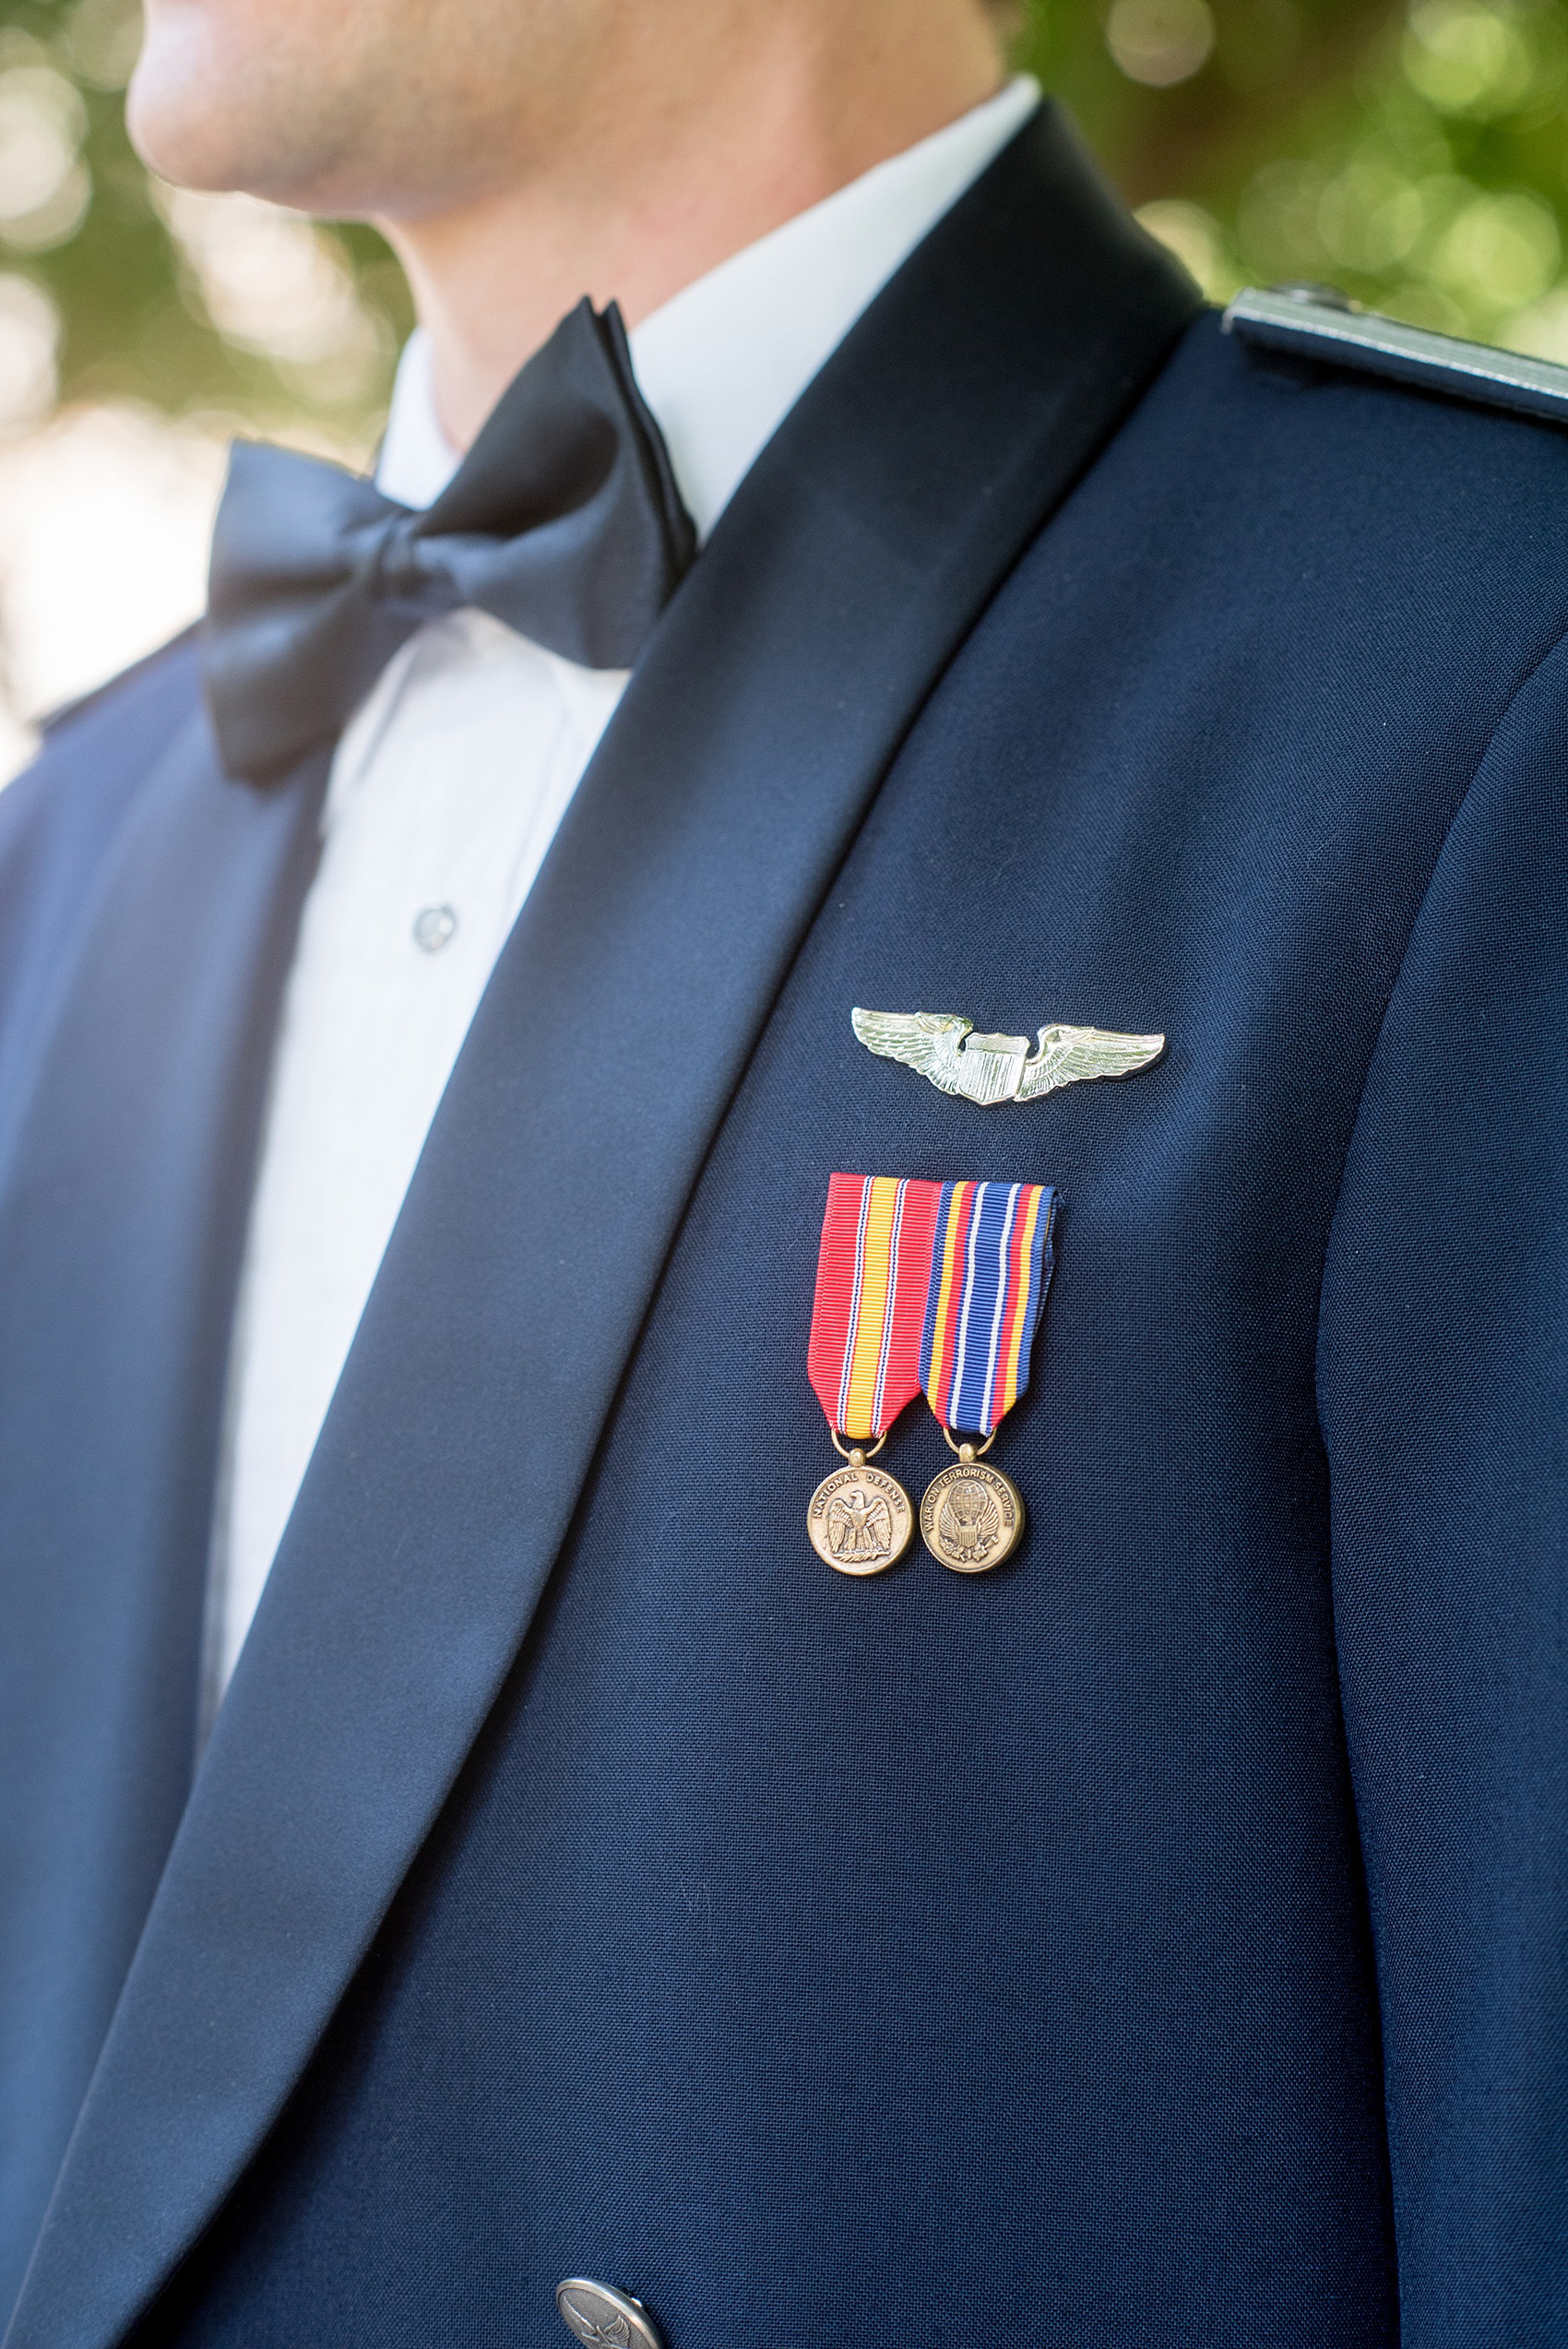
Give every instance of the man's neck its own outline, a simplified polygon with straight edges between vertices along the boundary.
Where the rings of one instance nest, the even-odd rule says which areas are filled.
[[[685,74],[679,58],[643,56],[630,29],[612,80],[597,81],[560,159],[446,212],[381,223],[404,265],[431,341],[436,409],[453,446],[465,448],[519,366],[586,292],[600,306],[615,298],[632,326],[724,259],[979,103],[1000,86],[1001,59],[981,17],[957,6],[949,13],[920,12],[920,39],[895,42],[896,13],[849,9],[843,34],[805,33],[801,11],[748,11],[746,35],[719,71],[710,54]]]

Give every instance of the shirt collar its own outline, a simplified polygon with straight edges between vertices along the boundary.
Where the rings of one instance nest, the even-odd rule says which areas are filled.
[[[994,97],[926,139],[876,167],[695,280],[631,331],[630,344],[637,383],[664,435],[675,477],[701,539],[706,537],[754,459],[855,320],[919,243],[1017,132],[1040,101],[1039,84],[1019,75]],[[400,359],[376,477],[383,493],[411,507],[428,507],[450,480],[460,459],[442,433],[434,400],[428,337],[416,328]]]

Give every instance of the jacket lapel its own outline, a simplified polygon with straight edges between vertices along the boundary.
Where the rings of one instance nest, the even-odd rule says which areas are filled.
[[[208,1514],[230,1307],[244,1224],[269,1028],[315,840],[309,778],[266,802],[215,769],[204,722],[193,716],[136,793],[26,1070],[14,1062],[0,1202],[0,1279],[7,1331],[0,1355],[0,1557],[5,1561],[5,1625],[0,1648],[0,1785],[23,1793],[0,1814],[0,2105],[6,2142],[0,2185],[9,2281],[19,2275],[190,1789]]]
[[[583,784],[476,1018],[409,1195],[166,1871],[8,2338],[9,2349],[107,2349],[155,2293],[237,2177],[288,2095],[440,1806],[517,1651],[559,1547],[694,1180],[791,960],[914,714],[1007,568],[1124,414],[1197,304],[1193,289],[1104,196],[1058,116],[1042,113],[876,301],[760,459],[661,625]]]

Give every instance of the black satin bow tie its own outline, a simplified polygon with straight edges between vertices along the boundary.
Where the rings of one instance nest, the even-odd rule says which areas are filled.
[[[248,442],[235,445],[214,534],[204,681],[225,767],[258,783],[275,780],[340,729],[401,644],[430,617],[476,605],[552,650],[589,668],[629,668],[695,554],[695,531],[681,501],[659,430],[636,388],[619,309],[598,314],[585,299],[513,380],[446,490],[422,513],[384,497],[369,480],[289,450]]]

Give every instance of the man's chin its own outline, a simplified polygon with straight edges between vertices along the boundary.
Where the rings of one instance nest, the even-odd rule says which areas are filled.
[[[132,145],[148,169],[173,185],[208,191],[244,190],[309,209],[315,205],[321,160],[309,150],[303,106],[291,108],[261,75],[236,71],[234,62],[218,58],[204,42],[150,41],[144,49],[127,90],[125,119]]]
[[[188,84],[172,90],[161,77],[152,76],[144,81],[139,67],[127,93],[126,124],[133,146],[144,163],[160,178],[180,185],[206,189],[230,189],[248,184],[244,148],[251,143],[234,135],[238,127],[226,123],[224,110],[202,104],[200,91]]]

